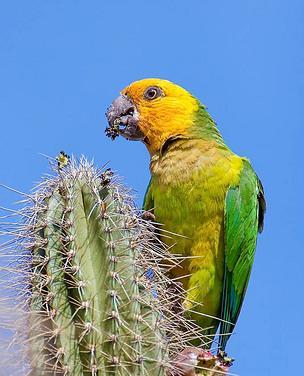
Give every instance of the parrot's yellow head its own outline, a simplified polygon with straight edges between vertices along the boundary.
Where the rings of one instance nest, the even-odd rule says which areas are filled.
[[[118,133],[131,140],[142,140],[146,145],[151,154],[158,152],[166,141],[171,137],[187,135],[191,127],[193,127],[195,115],[200,107],[199,101],[183,88],[169,81],[155,78],[149,78],[134,82],[122,90],[121,94],[112,104],[108,109],[107,116],[109,122],[108,135],[114,138]]]

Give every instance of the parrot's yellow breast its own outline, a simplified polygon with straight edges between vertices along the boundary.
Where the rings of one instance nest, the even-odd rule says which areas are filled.
[[[185,305],[188,309],[194,309],[212,316],[219,316],[220,308],[224,261],[224,239],[223,235],[224,227],[224,209],[226,193],[229,187],[238,184],[243,163],[241,158],[237,156],[227,149],[219,146],[214,141],[197,140],[180,140],[173,143],[164,154],[153,157],[151,161],[151,167],[152,179],[150,191],[154,206],[154,212],[157,222],[163,224],[162,228],[173,233],[161,239],[171,247],[173,253],[181,254],[187,257],[180,267],[173,269],[172,276],[180,279],[188,293]],[[198,319],[205,325],[215,324],[209,319],[202,316]],[[195,307],[195,303],[200,304]]]

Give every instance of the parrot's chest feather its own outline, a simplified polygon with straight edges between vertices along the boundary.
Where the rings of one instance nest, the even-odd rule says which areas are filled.
[[[154,211],[157,221],[164,224],[167,230],[186,236],[188,240],[177,239],[173,238],[172,243],[177,241],[179,245],[177,251],[181,253],[188,253],[190,243],[204,242],[203,248],[218,248],[223,225],[225,196],[228,188],[238,183],[242,159],[225,149],[217,147],[214,143],[201,140],[186,140],[175,144],[162,156],[152,159],[151,164],[153,191]],[[191,253],[196,253],[195,248],[191,247]]]
[[[169,247],[171,251],[186,256],[178,267],[171,269],[170,274],[183,283],[183,287],[188,291],[184,306],[188,309],[192,309],[192,302],[203,302],[204,311],[215,318],[219,315],[221,307],[221,297],[224,268],[224,215],[226,194],[229,187],[238,184],[243,162],[241,158],[235,155],[230,151],[211,142],[200,140],[187,140],[177,142],[170,146],[162,156],[152,158],[150,167],[152,175],[150,194],[153,204],[156,221],[162,224],[159,229],[167,230],[161,238]],[[203,326],[211,326],[215,323],[210,319],[199,316]]]

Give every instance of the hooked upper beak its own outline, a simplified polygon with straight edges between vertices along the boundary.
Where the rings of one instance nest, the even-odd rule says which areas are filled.
[[[139,113],[136,108],[132,101],[127,96],[121,95],[114,100],[106,112],[106,116],[108,120],[109,127],[106,128],[106,134],[114,140],[118,135],[122,135],[124,137],[129,140],[143,140],[145,136],[138,127]]]

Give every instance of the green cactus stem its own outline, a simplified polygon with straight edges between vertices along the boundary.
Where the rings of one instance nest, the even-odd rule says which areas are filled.
[[[22,276],[17,287],[22,293],[20,298],[24,320],[19,338],[23,339],[22,351],[26,351],[24,371],[19,369],[18,375],[42,376],[110,376],[114,375],[165,376],[179,369],[172,360],[195,338],[204,341],[200,328],[183,317],[182,310],[175,309],[184,292],[179,284],[169,280],[165,273],[167,266],[178,262],[159,241],[152,223],[144,219],[136,209],[126,189],[122,187],[110,170],[99,171],[83,157],[79,162],[61,152],[65,158],[57,159],[58,164],[52,164],[56,173],[39,184],[35,192],[26,198],[30,205],[18,212],[24,219],[17,232],[12,230],[24,262],[17,267]],[[152,271],[153,279],[147,277],[147,271]]]

